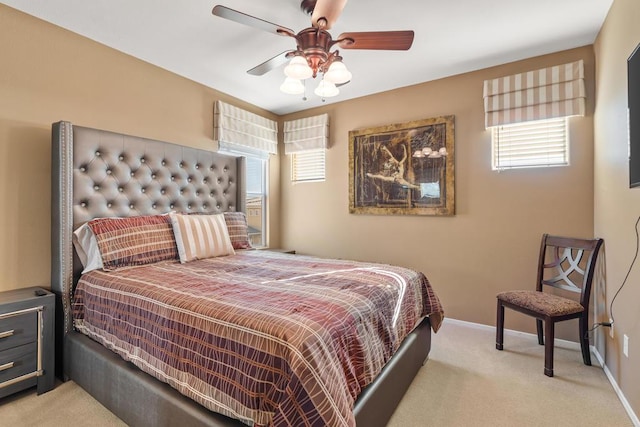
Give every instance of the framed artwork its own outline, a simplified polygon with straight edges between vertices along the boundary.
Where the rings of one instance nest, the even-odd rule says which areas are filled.
[[[349,131],[349,183],[350,213],[359,214],[407,215],[451,215],[455,214],[454,180],[454,115],[433,118],[354,131]]]

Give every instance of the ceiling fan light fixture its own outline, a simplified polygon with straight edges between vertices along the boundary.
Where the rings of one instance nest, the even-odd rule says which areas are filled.
[[[290,77],[286,77],[284,82],[281,84],[280,89],[283,92],[287,94],[291,94],[295,95],[304,93],[305,89],[304,86],[300,80]]]
[[[290,58],[289,64],[283,70],[287,78],[280,88],[283,92],[294,94],[304,93],[303,100],[307,100],[304,81],[322,74],[322,80],[314,92],[324,100],[339,94],[338,87],[351,81],[352,75],[344,64],[338,50],[330,50],[335,46],[345,49],[374,50],[408,50],[413,44],[414,30],[396,31],[343,32],[334,40],[328,30],[332,29],[348,0],[299,0],[303,11],[311,16],[311,26],[296,32],[290,29],[221,5],[216,5],[212,11],[215,16],[274,34],[294,38],[296,42],[296,49],[292,51],[285,51],[247,71],[251,75],[259,76],[282,66]],[[439,156],[447,155],[440,152]]]
[[[286,76],[295,79],[299,80],[303,80],[309,78],[313,75],[313,70],[309,65],[305,57],[297,55],[292,58],[289,64],[285,67],[284,72]]]
[[[340,60],[334,60],[329,67],[327,71],[324,75],[324,79],[332,83],[336,84],[340,84],[345,83],[351,80],[352,74],[347,68],[345,64]]]
[[[334,83],[322,79],[319,84],[314,91],[315,95],[325,98],[336,96],[339,94],[339,90]]]

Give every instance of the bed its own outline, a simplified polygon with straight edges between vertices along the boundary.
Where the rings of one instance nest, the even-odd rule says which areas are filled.
[[[95,270],[86,274],[72,243],[74,229],[95,219],[158,217],[173,212],[188,221],[218,213],[245,211],[244,159],[158,141],[57,122],[52,126],[52,289],[57,296],[56,343],[57,375],[76,382],[126,423],[133,426],[157,425],[226,426],[286,424],[384,426],[430,352],[432,330],[438,329],[443,316],[442,307],[423,274],[399,267],[342,260],[331,260],[252,249],[233,251],[232,255],[206,258],[183,263],[172,259],[110,271]],[[154,325],[135,326],[153,339],[138,338],[134,346],[113,326],[115,317],[127,326],[142,319]],[[183,354],[151,355],[150,348],[198,349],[188,352],[205,359],[186,362]],[[175,326],[177,317],[198,318],[197,343],[182,331],[194,326]],[[227,381],[219,375],[221,365],[253,379]],[[327,295],[333,302],[321,311],[309,296]],[[388,327],[377,318],[367,327],[363,319],[379,312],[392,321]],[[238,294],[248,307],[237,308],[231,294]],[[375,347],[376,358],[368,356],[361,347]],[[238,350],[239,334],[251,337]],[[208,343],[224,342],[223,348],[208,349]],[[365,290],[374,294],[370,301],[363,298]],[[355,354],[358,363],[350,362],[346,354]],[[189,297],[178,283],[188,283]],[[385,339],[372,338],[382,330]],[[359,311],[358,307],[372,307],[376,310]],[[349,313],[347,322],[337,314]],[[248,396],[235,394],[242,387]],[[190,366],[187,374],[177,366]],[[334,363],[320,364],[323,359],[332,359]],[[236,323],[242,318],[254,325]],[[328,335],[336,342],[325,344]],[[163,323],[167,329],[153,329]],[[284,333],[287,324],[296,325]]]

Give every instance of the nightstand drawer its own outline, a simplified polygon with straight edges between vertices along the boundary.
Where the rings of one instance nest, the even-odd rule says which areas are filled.
[[[0,352],[0,383],[19,377],[23,375],[35,372],[37,369],[37,342],[32,343],[13,348]]]
[[[1,319],[0,320],[0,352],[4,350],[37,341],[37,313],[31,312]]]

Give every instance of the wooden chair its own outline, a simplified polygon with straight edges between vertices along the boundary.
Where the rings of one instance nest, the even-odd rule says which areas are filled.
[[[603,243],[603,239],[583,239],[545,235],[542,239],[538,267],[536,290],[521,290],[502,292],[497,295],[496,349],[503,350],[504,312],[505,307],[536,317],[538,341],[540,345],[545,345],[545,363],[544,374],[553,377],[554,326],[556,322],[578,318],[581,349],[584,363],[591,366],[588,333],[588,320],[590,293],[595,271],[597,257]],[[561,295],[564,291],[580,294],[579,301]],[[565,292],[567,296],[572,294]]]

